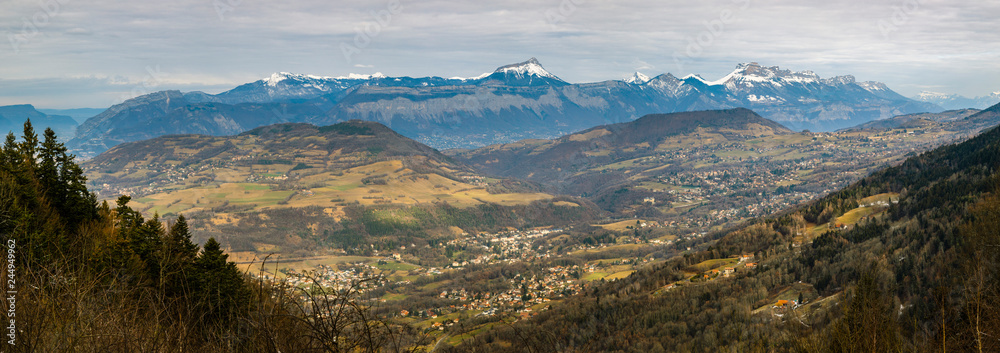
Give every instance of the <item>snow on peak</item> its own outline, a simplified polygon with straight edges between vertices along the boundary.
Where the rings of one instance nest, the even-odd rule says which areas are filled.
[[[697,74],[690,74],[688,75],[683,77],[682,80],[694,79],[702,82],[709,83],[709,81],[708,81]]]
[[[274,87],[280,82],[298,75],[291,74],[286,72],[278,72],[273,74],[269,77],[264,79],[266,85]]]
[[[449,78],[449,79],[454,80],[460,80],[464,81],[475,80],[479,80],[487,77],[491,75],[493,73],[484,73],[480,75],[475,77],[463,77],[457,76]]]
[[[533,57],[525,62],[503,66],[497,69],[494,73],[512,74],[520,78],[528,76],[533,76],[549,78],[560,80],[562,80],[545,70],[536,58]]]
[[[747,63],[739,63],[733,72],[715,81],[709,81],[704,79],[697,75],[690,75],[684,78],[695,78],[703,82],[708,85],[740,85],[752,87],[756,83],[768,83],[779,86],[791,83],[812,83],[820,81],[819,76],[811,71],[794,72],[790,70],[781,69],[777,66],[767,67],[761,65],[756,62],[751,62]]]
[[[883,83],[874,81],[866,81],[862,82],[857,82],[857,85],[861,87],[870,92],[885,91],[889,90],[888,86]]]
[[[273,87],[277,86],[278,83],[290,79],[303,82],[316,81],[349,80],[362,80],[383,79],[388,77],[380,72],[370,75],[356,74],[352,73],[347,76],[332,77],[326,76],[306,75],[283,72],[277,72],[268,77],[263,80],[266,85]]]
[[[362,80],[383,79],[388,77],[380,72],[377,72],[371,75],[350,73],[348,76],[341,76],[335,78],[338,79]]]
[[[856,78],[852,75],[841,75],[843,76],[838,76],[825,79],[822,80],[823,83],[830,85],[847,85],[856,83]]]
[[[652,79],[651,78],[645,75],[640,72],[635,72],[631,77],[624,79],[624,82],[634,84],[643,84],[648,82]]]

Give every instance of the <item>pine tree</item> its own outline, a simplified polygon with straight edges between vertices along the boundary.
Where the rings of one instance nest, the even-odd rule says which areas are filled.
[[[52,129],[48,128],[44,131],[44,138],[39,151],[36,175],[41,184],[44,196],[53,201],[62,196],[64,193],[59,184],[59,180],[58,161],[59,157],[65,153],[66,149],[61,143],[58,143],[56,135]]]
[[[198,255],[198,246],[192,242],[186,219],[181,214],[164,239],[160,257],[161,259],[160,276],[162,289],[167,297],[177,297],[189,294],[191,278],[195,272],[195,261]]]
[[[175,223],[171,228],[167,238],[168,249],[176,253],[181,261],[186,262],[193,262],[198,254],[198,245],[191,240],[191,235],[185,217],[181,214]]]
[[[210,238],[205,244],[201,253],[195,262],[198,306],[203,310],[205,320],[211,323],[227,319],[240,312],[248,303],[249,293],[241,273],[232,262],[228,262],[228,255],[223,252],[220,245],[214,238]]]
[[[22,167],[29,171],[33,171],[35,166],[38,143],[38,138],[29,119],[24,124],[23,133],[22,137],[23,141],[18,144]]]
[[[96,195],[88,191],[86,184],[86,178],[81,167],[74,162],[75,157],[65,153],[65,148],[58,158],[59,172],[59,178],[58,182],[60,195],[59,196],[63,201],[60,209],[64,217],[71,226],[75,226],[86,220],[97,219],[97,202]]]
[[[0,154],[0,171],[4,171],[9,172],[13,171],[18,164],[19,159],[18,154],[18,146],[15,135],[12,132],[8,133]]]

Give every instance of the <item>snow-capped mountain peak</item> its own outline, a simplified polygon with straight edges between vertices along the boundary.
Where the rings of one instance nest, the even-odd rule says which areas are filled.
[[[794,83],[805,84],[819,82],[821,77],[811,71],[806,71],[796,72],[775,66],[767,67],[761,65],[756,62],[751,62],[747,63],[739,63],[731,73],[717,80],[709,81],[697,75],[689,75],[684,79],[694,78],[710,86],[724,85],[728,87],[744,86],[753,87],[755,83],[768,83],[779,86]]]
[[[624,82],[634,84],[643,84],[648,82],[652,79],[651,78],[645,75],[640,72],[635,72],[631,77],[624,79]]]
[[[690,74],[680,79],[685,81],[691,79],[697,80],[703,82],[707,84],[711,82],[698,75],[699,74]]]
[[[547,78],[560,79],[546,70],[545,70],[536,58],[533,57],[525,62],[503,66],[495,70],[494,73],[512,74],[519,78],[522,78],[528,76],[534,76]]]
[[[317,76],[296,74],[285,72],[278,72],[273,74],[269,77],[264,79],[264,83],[269,86],[274,87],[279,83],[283,81],[291,79],[299,81],[314,80],[321,80],[332,79],[329,77],[323,77]]]

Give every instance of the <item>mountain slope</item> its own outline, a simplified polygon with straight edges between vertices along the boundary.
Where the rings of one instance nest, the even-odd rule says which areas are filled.
[[[845,129],[843,130],[882,129],[893,129],[903,127],[913,127],[924,126],[928,123],[938,122],[939,123],[945,123],[963,119],[980,112],[978,109],[962,109],[958,110],[951,110],[938,113],[925,113],[909,114],[897,116],[891,118],[878,120]]]
[[[662,263],[641,270],[624,279],[595,286],[586,292],[511,328],[486,331],[453,351],[509,351],[509,344],[516,342],[529,347],[570,347],[582,351],[606,351],[628,347],[632,351],[818,351],[822,352],[951,350],[956,351],[994,351],[999,348],[1000,321],[993,313],[1000,309],[1000,258],[993,249],[1000,245],[1000,127],[994,128],[965,142],[942,147],[907,160],[902,165],[877,172],[856,183],[811,204],[719,234],[718,240]],[[753,266],[737,259],[731,276],[715,276],[697,265],[737,257],[754,255]]]
[[[743,139],[792,133],[792,131],[749,110],[739,108],[730,110],[648,115],[631,122],[600,126],[548,141],[525,141],[512,144],[491,146],[467,152],[458,152],[456,156],[480,169],[494,174],[554,183],[559,183],[574,175],[598,166],[654,154],[660,145],[673,136],[704,132],[716,133],[728,139]]]
[[[632,122],[601,126],[551,140],[527,140],[470,150],[446,150],[447,154],[488,174],[531,181],[550,187],[558,193],[585,197],[605,209],[624,217],[642,217],[660,219],[693,232],[700,232],[737,223],[753,217],[764,216],[795,204],[818,198],[858,180],[872,171],[901,163],[907,156],[977,135],[987,123],[1000,124],[1000,119],[987,112],[966,117],[958,112],[943,114],[936,121],[910,117],[906,122],[886,127],[844,130],[833,133],[795,133],[746,109],[649,115]]]
[[[355,201],[365,205],[451,202],[460,205],[472,205],[487,202],[518,204],[552,197],[547,195],[529,192],[515,195],[494,194],[487,190],[502,190],[506,187],[528,191],[530,186],[501,180],[487,181],[471,170],[428,146],[404,137],[378,123],[358,120],[322,127],[301,123],[272,125],[254,129],[236,136],[172,135],[117,146],[83,164],[91,182],[102,196],[129,194],[137,196],[151,195],[145,203],[162,213],[187,212],[213,208],[239,194],[233,194],[224,198],[213,197],[213,188],[223,190],[245,188],[247,184],[261,185],[246,190],[258,190],[260,202],[249,202],[257,208],[281,205],[337,207]],[[374,191],[386,186],[392,197]]]
[[[916,131],[945,130],[953,132],[963,139],[973,136],[1000,123],[1000,112],[996,111],[998,107],[994,106],[983,110],[969,109],[956,110],[939,113],[928,113],[901,115],[893,118],[874,121],[844,130],[851,131],[893,129],[904,129]]]

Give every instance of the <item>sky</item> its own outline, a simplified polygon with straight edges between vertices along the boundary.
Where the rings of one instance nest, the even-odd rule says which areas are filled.
[[[347,1],[333,0],[182,0],[160,1],[89,0],[5,0],[0,7],[0,105],[32,104],[41,109],[104,108],[141,94],[170,89],[216,93],[281,72],[331,76],[381,72],[390,76],[473,77],[501,66],[537,57],[547,70],[568,82],[581,83],[625,78],[638,71],[651,76],[669,72],[679,77],[694,73],[712,81],[729,73],[742,61],[800,71],[811,70],[823,77],[853,74],[859,81],[880,81],[907,97],[925,90],[974,97],[1000,90],[1000,2],[977,0],[867,0],[861,1],[765,0],[498,0],[486,1],[402,0]]]

